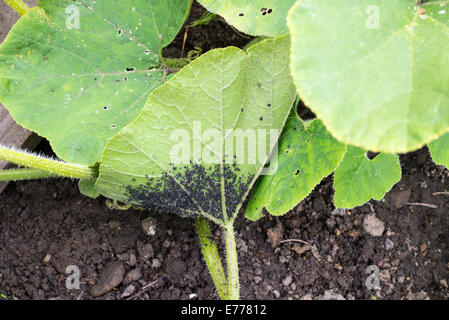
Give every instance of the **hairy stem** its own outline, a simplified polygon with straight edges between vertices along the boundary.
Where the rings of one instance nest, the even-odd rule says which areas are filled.
[[[232,223],[228,223],[225,228],[226,257],[227,261],[228,283],[228,300],[239,300],[240,298],[239,270],[238,267],[238,259],[236,245],[234,228]]]
[[[56,176],[52,174],[47,172],[35,169],[7,169],[5,170],[0,170],[0,181],[12,181],[27,180],[47,178],[55,177]]]
[[[79,179],[89,179],[97,177],[97,171],[95,168],[83,165],[62,162],[62,161],[55,160],[42,157],[30,153],[13,150],[0,145],[0,160],[4,160],[24,167],[36,169],[58,176]]]
[[[196,226],[197,228],[203,255],[205,259],[212,278],[220,298],[223,300],[228,300],[228,283],[219,255],[218,250],[216,245],[212,239],[212,235],[210,231],[209,222],[204,218],[196,218]]]
[[[6,4],[9,6],[21,16],[22,16],[27,13],[30,9],[31,8],[27,5],[21,0],[5,0]]]

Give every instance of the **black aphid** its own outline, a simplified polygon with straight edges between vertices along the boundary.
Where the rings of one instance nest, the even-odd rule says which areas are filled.
[[[223,163],[223,167],[217,164],[208,167],[198,164],[190,164],[183,167],[171,167],[171,174],[165,172],[162,176],[157,178],[147,177],[147,182],[138,186],[127,186],[128,201],[138,205],[145,209],[165,213],[170,213],[182,216],[195,217],[201,209],[218,219],[223,220],[221,186],[221,178],[224,177],[226,207],[228,216],[234,213],[242,198],[247,191],[254,176],[248,176],[236,175],[240,170],[239,166],[235,163],[231,165]]]

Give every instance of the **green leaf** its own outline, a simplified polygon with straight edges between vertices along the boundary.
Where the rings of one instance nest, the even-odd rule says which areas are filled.
[[[78,185],[81,194],[82,194],[88,197],[95,199],[100,196],[100,195],[96,189],[95,185],[95,181],[85,180],[79,180]]]
[[[186,216],[195,216],[199,214],[217,223],[221,224],[234,218],[246,196],[269,156],[270,146],[274,146],[286,120],[295,97],[295,89],[289,75],[289,36],[276,39],[268,39],[248,49],[248,53],[234,47],[212,50],[185,67],[164,85],[151,94],[141,115],[133,122],[118,133],[108,144],[103,155],[99,178],[96,185],[101,194],[107,197],[149,209]]]
[[[123,127],[138,116],[152,90],[160,85],[164,75],[159,56],[160,50],[171,42],[181,27],[189,11],[190,0],[139,0],[135,1],[127,0],[115,1],[112,5],[110,0],[58,0],[41,0],[38,7],[33,8],[14,26],[0,49],[0,98],[16,121],[23,126],[49,139],[54,150],[59,157],[66,161],[90,165],[99,161],[107,141]]]
[[[371,199],[381,200],[384,196],[401,178],[401,168],[398,156],[389,154],[379,154],[372,160],[367,157],[366,151],[360,148],[352,146],[347,146],[347,151],[341,164],[336,170],[334,174],[334,190],[335,188],[334,203],[335,207],[340,208],[351,208],[362,205]]]
[[[308,195],[322,179],[334,171],[343,158],[346,149],[345,145],[339,142],[334,138],[327,131],[321,121],[317,119],[304,123],[293,110],[286,125],[279,141],[278,169],[274,175],[260,176],[250,198],[246,212],[246,218],[255,221],[263,216],[262,212],[264,207],[273,215],[282,215],[288,212]]]
[[[271,37],[280,36],[289,33],[286,22],[286,18],[289,10],[295,2],[295,0],[243,0],[198,0],[207,10],[220,15],[225,18],[228,23],[244,33],[255,36],[266,36]]]
[[[289,12],[288,23],[292,36],[292,73],[301,98],[323,122],[331,133],[341,141],[362,147],[368,150],[392,153],[401,153],[417,149],[446,132],[449,126],[449,6],[447,1],[427,1],[417,8],[415,0],[332,1],[320,0],[301,0]]]
[[[449,168],[449,133],[446,133],[438,139],[432,142],[428,145],[430,153],[431,156],[433,161],[438,165],[443,165],[447,167],[445,168]]]

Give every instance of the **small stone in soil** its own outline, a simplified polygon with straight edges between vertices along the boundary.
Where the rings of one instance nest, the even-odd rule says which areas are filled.
[[[181,275],[185,273],[187,269],[187,266],[183,260],[176,258],[167,260],[167,272],[172,273],[177,275]]]
[[[271,245],[274,248],[278,246],[283,237],[283,228],[281,224],[279,223],[273,228],[271,228],[267,230],[267,233],[268,241]]]
[[[157,226],[156,220],[150,217],[145,219],[141,221],[142,228],[145,234],[149,236],[153,236],[156,234]]]
[[[159,268],[161,266],[161,262],[157,259],[153,259],[152,264],[152,268]]]
[[[118,221],[112,220],[108,222],[108,227],[112,230],[118,229],[120,227],[120,223]]]
[[[121,254],[117,254],[117,258],[122,261],[128,261],[129,259],[129,254],[127,253],[123,253]]]
[[[304,244],[306,245],[294,245],[291,249],[300,255],[301,255],[306,252],[311,250],[311,246],[308,244]]]
[[[195,299],[199,296],[195,293],[192,293],[189,295],[189,299]]]
[[[92,296],[97,297],[101,296],[111,291],[121,283],[123,279],[125,273],[125,269],[123,263],[119,262],[111,262],[103,269],[100,275],[99,280],[96,285],[91,288],[90,292]]]
[[[125,298],[130,296],[134,293],[136,288],[135,287],[134,285],[130,285],[126,287],[126,288],[121,295],[121,298]]]
[[[331,213],[331,215],[336,216],[345,216],[346,214],[346,209],[342,208],[338,208],[334,209]]]
[[[145,261],[146,261],[154,255],[154,250],[153,246],[149,243],[144,244],[140,242],[138,242],[137,245],[138,252],[139,254],[139,258]]]
[[[134,266],[136,264],[137,260],[137,258],[135,254],[133,253],[131,253],[129,257],[129,259],[128,263],[130,266]]]
[[[292,283],[293,279],[291,275],[289,275],[284,279],[282,280],[282,284],[287,287],[288,286]]]
[[[363,228],[366,232],[372,236],[377,237],[381,236],[383,233],[385,229],[385,223],[380,220],[373,214],[369,214],[364,217],[363,224]]]
[[[341,294],[335,293],[334,294],[333,290],[326,290],[324,294],[316,298],[316,300],[346,300]]]
[[[386,238],[385,242],[385,246],[386,250],[390,250],[393,249],[394,245],[393,241],[389,238]]]
[[[128,272],[128,273],[125,278],[125,282],[130,282],[139,280],[142,276],[142,272],[141,272],[140,268],[136,268]]]

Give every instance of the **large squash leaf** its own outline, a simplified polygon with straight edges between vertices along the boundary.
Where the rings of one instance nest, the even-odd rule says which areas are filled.
[[[233,219],[254,182],[263,169],[271,148],[276,142],[285,123],[295,97],[295,90],[289,74],[289,36],[276,39],[269,39],[249,48],[247,53],[235,47],[212,50],[184,68],[164,85],[151,94],[141,115],[129,125],[123,129],[108,143],[102,159],[99,178],[96,185],[100,193],[107,197],[149,209],[187,216],[202,215],[219,224]]]
[[[246,213],[246,217],[251,220],[257,220],[263,216],[263,207],[272,215],[282,215],[286,213],[308,196],[320,181],[334,171],[342,160],[345,153],[346,147],[330,135],[320,120],[316,119],[309,122],[303,122],[298,116],[295,110],[293,110],[279,140],[279,162],[277,171],[274,175],[260,176],[251,194]]]
[[[335,188],[334,203],[335,207],[340,208],[351,208],[362,205],[371,199],[381,200],[384,196],[401,178],[401,168],[398,156],[384,153],[378,155],[373,159],[368,158],[366,151],[360,148],[352,146],[347,146],[347,151],[341,164],[336,170],[334,174],[334,190]]]
[[[164,75],[159,57],[160,50],[173,40],[189,12],[190,0],[123,0],[119,1],[101,0],[41,0],[38,7],[31,9],[12,29],[0,49],[0,98],[16,121],[23,126],[49,139],[56,154],[64,160],[84,164],[92,164],[99,161],[107,141],[123,127],[138,116],[150,92],[161,84]]]
[[[416,0],[374,0],[369,2],[354,0],[338,1],[316,0],[300,0],[289,13],[288,23],[292,36],[292,73],[300,95],[305,102],[324,123],[330,132],[344,142],[362,147],[367,150],[394,153],[401,153],[417,149],[449,130],[449,5],[447,1],[427,1],[418,6]]]
[[[200,0],[198,1],[210,11],[224,17],[228,23],[232,25],[244,33],[255,36],[266,36],[270,37],[283,35],[289,32],[287,26],[286,19],[289,9],[292,7],[296,0],[210,0]]]

